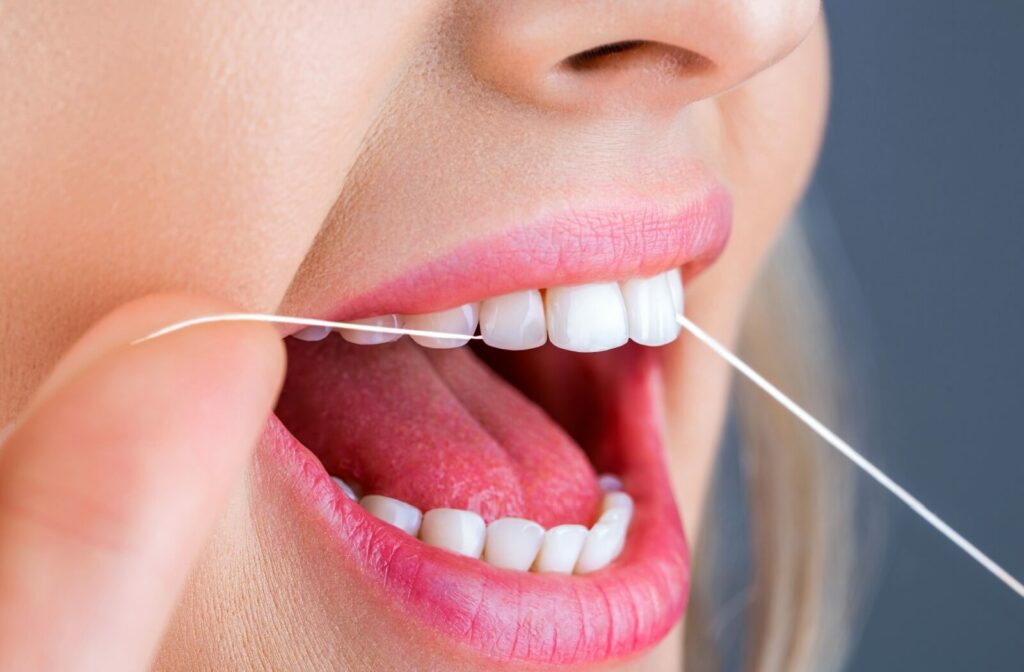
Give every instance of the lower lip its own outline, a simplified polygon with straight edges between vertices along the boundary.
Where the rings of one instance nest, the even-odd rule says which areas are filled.
[[[290,476],[299,505],[318,520],[323,531],[335,540],[340,565],[356,566],[371,585],[431,629],[493,661],[558,664],[580,664],[604,662],[633,656],[661,640],[682,616],[689,586],[689,552],[667,475],[662,442],[661,381],[657,358],[649,349],[638,350],[636,366],[625,367],[624,379],[616,386],[615,403],[610,406],[609,457],[637,505],[623,555],[607,569],[585,577],[537,574],[496,569],[480,561],[433,548],[374,518],[339,491],[316,458],[274,416],[264,438],[271,455]]]

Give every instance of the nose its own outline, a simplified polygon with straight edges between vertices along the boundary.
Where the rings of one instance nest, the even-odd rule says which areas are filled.
[[[801,42],[813,25],[821,6],[819,0],[518,0],[503,2],[484,0],[471,13],[465,51],[472,74],[489,87],[538,107],[568,111],[586,111],[613,108],[642,108],[648,112],[674,111],[692,102],[710,97],[736,86],[781,59]]]

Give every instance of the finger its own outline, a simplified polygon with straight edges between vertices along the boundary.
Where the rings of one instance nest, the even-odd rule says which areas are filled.
[[[148,316],[158,311],[160,299],[124,309],[97,327],[58,368],[59,383],[49,388],[8,439],[0,456],[0,669],[142,670],[150,660],[191,564],[240,475],[276,398],[283,374],[283,347],[274,329],[260,324],[211,324],[130,346],[124,344],[151,331]],[[192,316],[209,312],[209,302],[195,301]],[[181,311],[189,300],[179,298],[168,302]]]
[[[112,350],[122,348],[133,340],[151,334],[163,327],[198,316],[232,312],[236,312],[236,307],[216,299],[180,293],[152,295],[140,298],[115,309],[105,316],[77,340],[62,356],[48,376],[35,392],[28,406],[28,410],[38,406],[53,390],[57,389],[85,365],[93,362]]]

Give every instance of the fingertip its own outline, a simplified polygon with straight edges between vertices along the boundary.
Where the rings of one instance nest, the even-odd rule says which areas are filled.
[[[165,293],[150,295],[131,301],[118,307],[99,320],[68,349],[36,392],[28,406],[29,411],[35,408],[56,389],[60,387],[91,363],[118,348],[126,347],[167,326],[197,317],[237,312],[237,307],[222,300],[185,293]],[[239,323],[226,330],[213,329],[214,325],[203,325],[205,334],[223,334],[230,339],[240,341],[236,344],[242,348],[244,339],[255,339],[250,345],[262,344],[264,358],[258,360],[263,365],[273,367],[268,375],[280,368],[278,375],[283,377],[283,348],[280,335],[272,325],[259,323]],[[274,348],[281,352],[275,355]]]
[[[221,322],[199,325],[130,346],[124,354],[131,359],[145,360],[147,364],[136,369],[153,377],[152,383],[158,384],[163,376],[174,376],[178,367],[189,367],[197,372],[191,379],[197,387],[195,394],[227,406],[235,406],[240,413],[243,409],[262,409],[269,414],[283,383],[286,366],[286,350],[280,335],[270,324],[253,322]]]

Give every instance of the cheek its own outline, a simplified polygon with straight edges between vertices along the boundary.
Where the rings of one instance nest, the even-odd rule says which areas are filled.
[[[720,129],[720,164],[734,194],[734,233],[722,258],[687,289],[687,312],[703,327],[729,345],[733,345],[740,328],[746,296],[754,282],[761,265],[806,187],[820,144],[826,111],[828,87],[826,38],[824,24],[820,21],[806,41],[784,60],[735,91],[719,98],[717,119],[706,127]],[[668,432],[674,476],[688,533],[695,538],[713,466],[720,429],[724,421],[730,373],[724,363],[691,341],[685,339],[667,354]]]
[[[734,242],[735,260],[722,259],[736,273],[752,277],[804,192],[814,166],[821,142],[827,110],[828,88],[828,61],[827,36],[823,18],[819,18],[808,37],[785,59],[719,100],[725,139],[726,167],[735,195],[735,216],[737,236]]]
[[[331,135],[335,100],[320,92],[331,82],[311,64],[329,60],[328,40],[317,39],[306,16],[233,17],[219,14],[216,9],[182,2],[145,9],[130,3],[99,21],[75,5],[37,11],[35,28],[13,38],[38,45],[18,44],[21,65],[34,73],[33,82],[20,81],[16,72],[2,72],[3,80],[19,91],[15,114],[4,119],[2,174],[13,177],[4,194],[14,207],[13,226],[43,233],[18,247],[21,252],[47,258],[73,286],[151,289],[186,285],[265,307],[283,292],[283,284],[312,238],[337,189],[340,173],[330,160],[336,145],[324,141]],[[304,35],[310,40],[282,40],[275,35]],[[268,274],[269,261],[275,261],[275,275]]]
[[[293,12],[284,7],[240,13],[233,3],[178,2],[155,5],[126,2],[102,14],[78,3],[22,3],[0,27],[0,184],[0,286],[11,289],[2,311],[19,317],[3,336],[2,379],[15,381],[0,391],[0,420],[11,415],[59,353],[93,321],[120,303],[146,293],[181,289],[226,298],[250,310],[273,311],[277,306],[336,197],[359,142],[396,70],[413,44],[431,3],[380,2],[359,10],[348,3],[320,1]],[[356,10],[366,28],[355,40],[338,39],[335,27],[350,24]],[[359,57],[375,65],[360,70],[336,66]],[[352,105],[350,91],[365,92],[365,105]]]

